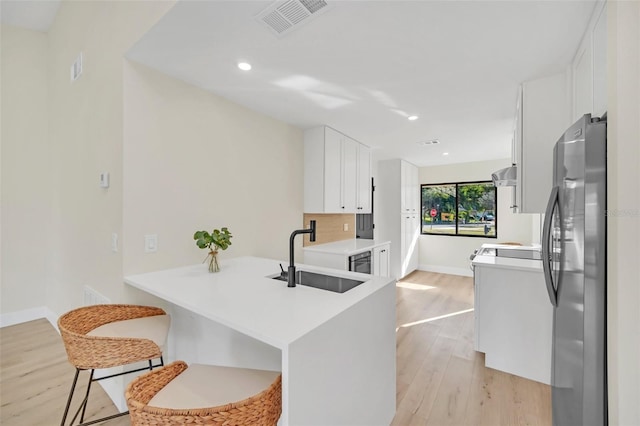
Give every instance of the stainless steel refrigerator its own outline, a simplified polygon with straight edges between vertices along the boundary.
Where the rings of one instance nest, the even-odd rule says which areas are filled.
[[[554,308],[552,362],[552,402],[553,424],[557,426],[592,425],[607,425],[606,332],[606,118],[599,119],[587,114],[570,127],[557,142],[554,151],[554,169],[553,186],[546,211],[543,229],[543,265],[548,293]]]

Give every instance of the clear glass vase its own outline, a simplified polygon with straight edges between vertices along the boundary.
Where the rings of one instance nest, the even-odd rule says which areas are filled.
[[[209,253],[208,257],[209,259],[209,263],[208,268],[209,272],[219,272],[220,270],[219,264],[217,259],[218,251],[216,250],[211,250]]]

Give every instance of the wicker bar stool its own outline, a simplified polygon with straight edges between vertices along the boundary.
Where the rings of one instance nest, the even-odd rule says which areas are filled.
[[[127,387],[125,394],[133,426],[154,425],[176,426],[185,424],[239,426],[275,426],[281,414],[281,372],[194,364],[188,367],[184,361],[176,361],[164,367],[144,374],[134,379]]]
[[[65,425],[80,371],[91,370],[86,393],[70,424],[73,424],[80,413],[80,425],[88,425],[129,414],[126,412],[83,423],[92,382],[163,366],[162,347],[166,340],[170,324],[170,317],[161,308],[146,306],[109,304],[87,306],[70,311],[59,318],[58,325],[69,361],[76,369],[75,375],[68,398],[61,425]],[[94,378],[94,370],[121,366],[147,360],[149,366],[102,377]],[[159,364],[153,365],[153,359],[159,359]]]

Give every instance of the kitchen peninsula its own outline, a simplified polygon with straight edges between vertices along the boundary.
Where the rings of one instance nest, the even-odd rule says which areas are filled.
[[[285,282],[271,279],[280,272],[279,261],[253,257],[241,257],[221,262],[221,272],[209,274],[206,265],[197,265],[125,277],[125,283],[168,302],[172,321],[169,357],[192,362],[281,370],[283,389],[281,425],[389,425],[395,413],[395,287],[392,279],[298,264],[299,269],[366,281],[342,294],[300,285],[290,289]]]

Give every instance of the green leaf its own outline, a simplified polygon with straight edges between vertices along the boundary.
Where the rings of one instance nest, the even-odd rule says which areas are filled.
[[[203,249],[206,248],[211,248],[212,244],[217,249],[225,250],[231,245],[231,241],[232,235],[229,231],[227,227],[223,227],[221,230],[215,229],[210,234],[206,231],[198,231],[194,234],[194,238],[198,247]]]

